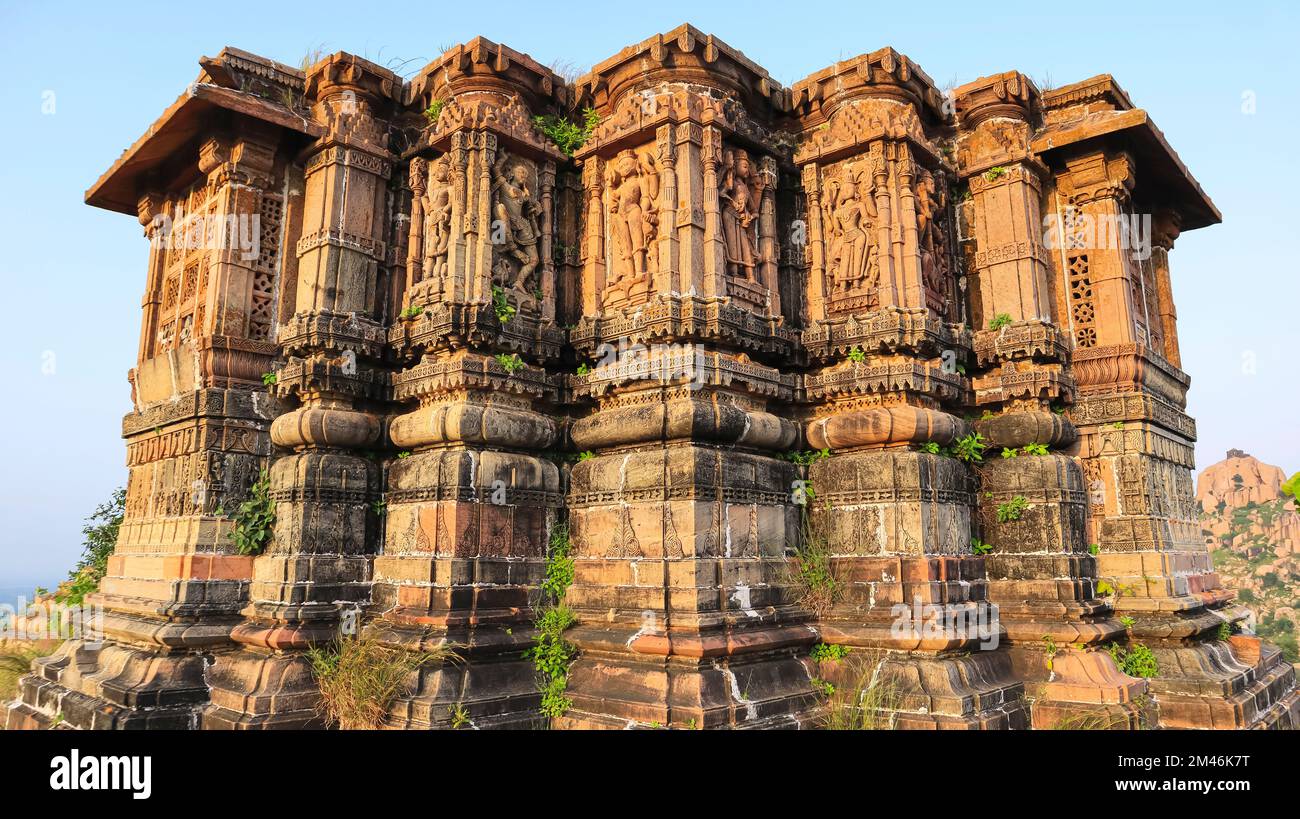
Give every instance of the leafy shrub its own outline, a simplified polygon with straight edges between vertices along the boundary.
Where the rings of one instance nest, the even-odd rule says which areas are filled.
[[[242,504],[234,518],[235,526],[228,535],[234,542],[240,555],[256,555],[261,553],[271,540],[275,519],[275,502],[269,498],[269,477],[267,471],[263,469],[258,480],[252,486],[249,499]]]
[[[1146,678],[1150,678],[1156,676],[1158,672],[1158,663],[1153,652],[1143,643],[1133,643],[1128,649],[1113,643],[1107,648],[1119,668],[1128,676]]]

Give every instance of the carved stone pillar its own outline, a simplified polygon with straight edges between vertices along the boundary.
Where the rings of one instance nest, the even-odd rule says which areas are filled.
[[[662,177],[673,174],[648,209],[659,214],[655,288],[639,298],[618,284],[637,273],[625,248],[626,229],[606,231],[617,238],[603,283],[590,259],[583,287],[596,290],[596,310],[585,315],[570,337],[581,362],[591,362],[591,371],[572,378],[574,397],[592,408],[571,427],[574,448],[591,453],[572,468],[568,498],[576,578],[565,599],[579,620],[565,635],[582,652],[570,670],[566,695],[573,703],[559,727],[694,726],[698,728],[792,726],[814,701],[806,670],[796,654],[816,637],[790,594],[784,549],[796,539],[795,467],[773,456],[794,446],[798,428],[775,412],[794,395],[795,380],[776,366],[794,353],[793,336],[771,313],[761,250],[776,251],[774,222],[763,227],[762,169],[781,159],[766,129],[771,110],[758,100],[747,110],[723,109],[719,93],[704,93],[698,83],[726,83],[704,54],[713,54],[732,71],[752,71],[730,50],[686,37],[607,64],[578,91],[597,104],[603,122],[577,156],[586,166],[604,160],[604,202],[618,202],[618,217],[635,226],[626,209],[637,191],[633,156],[654,155]],[[651,86],[666,104],[642,105],[645,59],[653,66]],[[738,143],[741,122],[750,136]]]
[[[212,701],[203,714],[204,728],[300,727],[319,724],[319,688],[303,651],[337,637],[347,612],[369,601],[371,553],[377,540],[374,504],[379,495],[380,467],[361,453],[379,442],[382,420],[366,403],[381,398],[384,331],[376,316],[383,299],[379,272],[386,259],[388,187],[393,157],[387,153],[382,112],[393,104],[401,82],[388,71],[351,55],[337,54],[314,66],[307,78],[307,95],[328,130],[306,156],[303,231],[297,243],[299,273],[294,314],[280,329],[278,341],[286,363],[278,372],[274,392],[298,405],[272,424],[272,440],[283,453],[271,463],[269,495],[276,505],[274,531],[269,547],[255,559],[249,606],[232,636],[242,650],[218,658],[208,673]]]
[[[1040,201],[1045,167],[1027,151],[1039,104],[1038,92],[1025,76],[1012,72],[975,81],[955,90],[960,131],[957,157],[973,198],[964,205],[969,259],[974,260],[971,282],[976,356],[975,403],[984,413],[974,425],[989,448],[980,468],[980,537],[991,550],[986,560],[990,598],[998,603],[1017,674],[1034,700],[1033,726],[1045,728],[1079,719],[1102,719],[1119,726],[1138,727],[1155,713],[1146,705],[1146,683],[1121,674],[1102,644],[1124,634],[1097,586],[1097,565],[1087,540],[1085,479],[1077,461],[1061,452],[1076,442],[1075,428],[1052,410],[1074,399],[1074,387],[1068,368],[1070,341],[1059,325],[1070,320],[1054,316]]]
[[[416,94],[445,101],[442,116],[423,131],[410,177],[417,182],[452,157],[453,165],[476,169],[465,187],[429,182],[426,195],[437,210],[421,227],[422,242],[480,248],[471,265],[449,268],[449,284],[439,292],[417,284],[405,293],[404,311],[387,336],[401,367],[392,377],[393,413],[387,433],[399,456],[388,463],[382,504],[383,546],[374,563],[374,590],[367,633],[389,646],[418,654],[440,646],[454,646],[456,659],[424,664],[388,709],[385,725],[397,728],[442,728],[463,717],[475,728],[539,727],[543,719],[534,662],[521,656],[534,640],[533,612],[550,534],[561,521],[560,469],[544,455],[560,448],[559,379],[546,368],[557,365],[564,336],[556,321],[558,293],[554,258],[556,163],[567,159],[533,125],[533,112],[564,101],[566,90],[559,78],[524,55],[496,46],[448,51],[416,81]],[[559,227],[560,235],[578,236],[576,221]],[[456,220],[457,211],[476,214],[471,220]]]
[[[821,544],[830,552],[837,591],[816,622],[822,640],[880,659],[879,677],[900,694],[892,716],[900,728],[1015,728],[1027,724],[1027,711],[1000,638],[996,609],[988,605],[983,558],[972,553],[971,539],[975,484],[970,469],[958,459],[939,454],[969,432],[968,424],[952,413],[969,393],[962,366],[969,355],[970,333],[947,319],[954,306],[926,294],[946,290],[958,273],[948,251],[952,225],[946,192],[930,186],[948,176],[940,147],[925,131],[937,122],[937,92],[902,56],[886,49],[822,71],[793,88],[807,133],[794,157],[801,166],[811,248],[807,281],[808,324],[802,336],[812,369],[803,376],[807,445],[830,456],[816,458],[805,474],[814,489],[804,549]],[[837,685],[852,685],[854,670],[823,662],[816,672]]]

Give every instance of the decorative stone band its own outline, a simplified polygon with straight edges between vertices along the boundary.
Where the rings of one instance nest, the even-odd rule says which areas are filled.
[[[976,330],[973,345],[978,365],[984,367],[994,366],[1004,361],[1033,358],[1037,360],[1066,361],[1073,346],[1068,334],[1055,325],[1043,320],[1030,320],[1005,326],[997,330]]]
[[[579,449],[599,449],[652,442],[690,440],[698,442],[721,443],[778,451],[790,449],[798,440],[798,428],[794,423],[766,412],[748,411],[711,395],[698,398],[681,398],[638,407],[609,408],[575,422],[570,436]]]
[[[834,368],[805,376],[804,381],[808,399],[814,401],[826,399],[841,395],[857,395],[899,392],[921,395],[943,401],[955,401],[966,397],[968,391],[965,377],[956,372],[946,373],[941,365],[909,358],[898,358],[870,364],[848,361]]]
[[[1078,433],[1070,421],[1059,415],[1037,412],[1016,412],[973,422],[974,429],[983,436],[987,445],[996,448],[1019,448],[1034,443],[1040,443],[1058,449],[1067,447],[1077,439]]]
[[[425,405],[412,412],[397,416],[390,423],[389,436],[395,445],[402,448],[413,448],[437,445],[497,446],[512,448],[544,450],[552,446],[558,438],[558,426],[555,420],[539,413],[517,408],[454,403]]]
[[[905,351],[933,355],[945,350],[963,351],[971,346],[970,332],[959,325],[941,323],[929,309],[909,309],[890,306],[874,313],[858,316],[851,315],[846,320],[833,322],[818,322],[802,333],[801,339],[810,356],[816,360],[843,356],[855,349],[895,352]]]
[[[414,319],[397,321],[388,332],[388,340],[402,355],[413,357],[427,352],[458,349],[466,343],[528,354],[529,358],[545,362],[558,359],[564,342],[564,331],[552,324],[544,324],[531,312],[522,310],[503,326],[493,310],[484,304],[443,302],[425,306],[422,313]],[[408,306],[420,306],[422,298],[408,294]],[[413,287],[419,288],[423,282]]]
[[[901,406],[844,413],[816,420],[809,424],[806,431],[809,445],[816,449],[846,450],[869,447],[880,448],[927,442],[934,442],[944,446],[967,434],[968,426],[964,421],[944,412],[914,407]]]
[[[308,353],[323,349],[342,352],[349,351],[359,356],[379,358],[383,355],[386,338],[384,327],[370,318],[356,313],[336,313],[314,310],[295,314],[282,325],[278,334],[278,341],[285,354]]]
[[[596,367],[589,375],[568,377],[575,397],[605,398],[618,392],[617,388],[628,386],[674,386],[697,390],[717,387],[744,392],[749,395],[790,401],[794,396],[798,381],[797,376],[752,362],[747,357],[710,351],[691,343],[670,349],[652,348],[643,355],[631,351],[620,360]]]
[[[297,449],[309,447],[332,448],[360,448],[375,444],[380,438],[380,421],[374,415],[342,409],[301,408],[276,418],[271,427],[271,438],[275,445]]]
[[[1081,395],[1129,392],[1139,390],[1151,393],[1180,407],[1185,405],[1185,396],[1191,380],[1187,375],[1150,348],[1141,344],[1124,344],[1101,347],[1081,348],[1075,351],[1072,358],[1072,367]]]
[[[699,338],[752,352],[760,352],[789,358],[796,347],[796,332],[780,325],[780,319],[761,316],[726,302],[706,300],[689,296],[669,295],[643,306],[631,314],[583,318],[570,334],[570,342],[581,355],[594,356],[602,344],[652,344]]]

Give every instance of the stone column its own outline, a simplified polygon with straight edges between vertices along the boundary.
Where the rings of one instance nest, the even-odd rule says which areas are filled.
[[[1070,340],[1060,327],[1070,319],[1053,315],[1044,230],[1052,227],[1041,218],[1042,185],[1047,169],[1026,150],[1037,106],[1037,91],[1025,76],[1012,72],[978,80],[955,90],[959,120],[958,157],[973,199],[965,205],[971,230],[967,241],[975,268],[970,272],[976,355],[975,405],[982,415],[973,425],[989,448],[979,469],[979,537],[990,551],[986,559],[990,599],[998,603],[1016,671],[1033,700],[1033,727],[1048,728],[1078,720],[1099,720],[1116,727],[1136,728],[1154,720],[1145,682],[1122,675],[1102,644],[1124,634],[1097,585],[1097,567],[1087,539],[1085,478],[1077,461],[1064,452],[1076,441],[1076,429],[1056,411],[1074,399],[1075,389],[1068,368]]]
[[[275,503],[275,523],[270,545],[256,559],[244,622],[231,634],[242,650],[219,658],[208,673],[212,701],[202,716],[208,728],[285,728],[320,725],[319,689],[304,651],[328,642],[355,625],[356,611],[369,600],[371,555],[378,538],[374,503],[379,497],[380,469],[362,453],[380,440],[381,419],[366,403],[381,397],[379,364],[386,335],[376,316],[382,298],[378,272],[384,261],[392,157],[383,146],[384,127],[376,111],[390,104],[401,82],[387,70],[341,52],[316,65],[307,79],[307,92],[328,130],[306,155],[303,232],[297,244],[299,274],[294,315],[281,328],[278,340],[285,365],[278,371],[275,392],[298,405],[272,424],[272,440],[282,454],[271,463],[270,496]]]

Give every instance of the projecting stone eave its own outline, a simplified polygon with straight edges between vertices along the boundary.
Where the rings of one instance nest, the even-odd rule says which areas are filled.
[[[922,117],[930,124],[941,124],[947,121],[942,94],[927,73],[910,58],[888,46],[837,62],[794,83],[790,89],[791,111],[812,126],[824,121],[829,113],[828,109],[841,101],[859,97],[894,97],[916,105]]]
[[[790,92],[770,76],[766,69],[712,34],[705,34],[687,22],[665,33],[658,34],[624,48],[613,56],[593,66],[590,72],[575,81],[576,103],[600,109],[615,102],[625,94],[655,84],[664,78],[717,86],[735,92],[747,106],[757,107],[760,99],[767,108],[781,114],[790,111]]]
[[[554,107],[564,112],[572,103],[572,91],[561,76],[529,55],[481,36],[477,36],[467,42],[453,46],[421,69],[417,75],[404,86],[403,103],[423,111],[436,99],[444,99],[449,95],[471,90],[486,83],[488,87],[498,86],[516,91],[522,87],[534,98],[527,101],[538,107]]]
[[[1180,216],[1180,230],[1190,230],[1221,223],[1222,215],[1146,111],[1134,107],[1127,94],[1110,75],[1100,75],[1043,94],[1043,107],[1047,124],[1037,132],[1031,143],[1031,150],[1051,165],[1053,156],[1089,143],[1118,143],[1135,153],[1144,172],[1138,175],[1134,196],[1172,209]]]
[[[140,195],[163,185],[185,170],[174,161],[176,156],[193,156],[186,163],[197,167],[197,149],[187,153],[181,150],[189,143],[196,142],[213,129],[213,113],[223,111],[257,120],[314,138],[323,136],[324,128],[293,108],[266,98],[269,89],[284,87],[286,101],[292,102],[295,91],[300,102],[302,95],[302,73],[283,65],[227,46],[214,58],[202,58],[203,72],[110,167],[86,192],[84,200],[88,205],[135,216]],[[260,94],[240,89],[240,75],[248,76],[254,73],[264,74]]]

